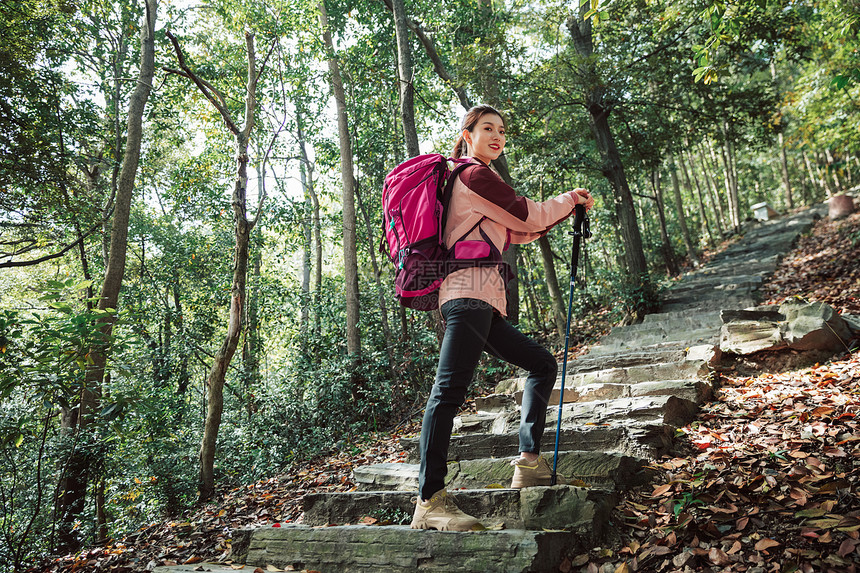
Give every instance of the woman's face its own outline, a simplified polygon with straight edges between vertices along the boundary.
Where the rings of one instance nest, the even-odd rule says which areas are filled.
[[[488,164],[499,157],[503,150],[506,143],[505,128],[501,117],[492,113],[488,113],[481,116],[471,131],[464,129],[463,136],[468,145],[468,154]]]

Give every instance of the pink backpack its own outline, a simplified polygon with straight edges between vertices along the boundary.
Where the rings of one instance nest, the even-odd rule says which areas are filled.
[[[395,290],[401,305],[418,310],[435,310],[438,306],[438,289],[447,275],[456,270],[476,265],[484,261],[501,261],[501,256],[494,247],[488,256],[477,258],[457,258],[453,257],[454,245],[480,225],[480,221],[459,239],[446,247],[441,240],[455,178],[469,165],[474,165],[469,158],[450,159],[438,154],[427,154],[414,157],[397,166],[385,177],[382,198],[384,237],[379,250],[385,252],[395,266]]]

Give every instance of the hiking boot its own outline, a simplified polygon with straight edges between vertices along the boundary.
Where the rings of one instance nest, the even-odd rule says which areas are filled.
[[[461,511],[457,506],[452,498],[448,496],[446,490],[442,489],[437,492],[427,501],[416,500],[416,507],[411,525],[411,529],[436,529],[442,531],[481,531],[486,529],[477,519]]]
[[[539,456],[534,462],[528,462],[525,458],[521,457],[510,462],[515,468],[511,488],[518,489],[526,487],[541,486],[547,486],[551,485],[552,477],[552,470],[548,463],[543,457]],[[565,483],[563,477],[557,474],[556,484],[561,484]]]

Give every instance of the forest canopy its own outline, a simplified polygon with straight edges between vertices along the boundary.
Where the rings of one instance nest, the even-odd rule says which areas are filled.
[[[581,5],[561,0],[283,0],[118,0],[1,0],[0,5],[0,423],[0,569],[20,571],[51,554],[72,552],[212,498],[218,490],[277,473],[374,430],[393,427],[419,412],[432,382],[441,324],[437,313],[406,310],[394,299],[394,267],[380,250],[382,181],[393,167],[417,153],[449,153],[467,107],[486,102],[507,115],[508,147],[495,169],[523,195],[538,201],[581,186],[595,195],[586,287],[574,299],[577,320],[633,321],[655,303],[660,288],[740,231],[757,203],[785,213],[856,188],[860,179],[860,4],[855,0],[589,0]],[[540,240],[505,252],[518,277],[509,292],[508,314],[520,329],[559,347],[565,325],[570,236],[561,226]],[[500,363],[487,359],[478,370],[478,387],[505,374]]]

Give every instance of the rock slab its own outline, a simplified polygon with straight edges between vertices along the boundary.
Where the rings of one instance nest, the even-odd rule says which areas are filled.
[[[233,559],[250,567],[275,567],[300,571],[304,569],[344,573],[379,571],[398,573],[413,573],[417,571],[477,573],[536,573],[556,570],[565,553],[585,546],[582,538],[573,533],[522,530],[469,532],[444,532],[429,530],[413,530],[406,526],[375,527],[359,525],[325,528],[291,525],[280,527],[261,528],[235,532],[234,548],[239,546],[241,553],[234,550]]]

